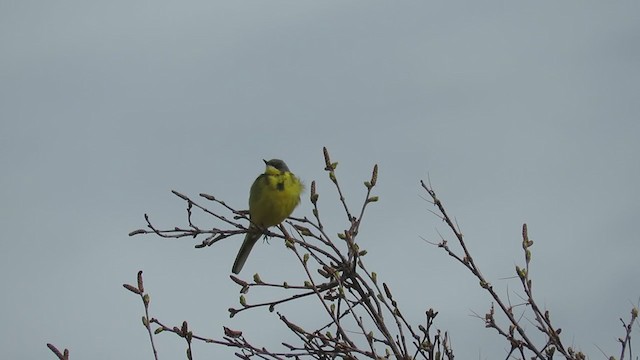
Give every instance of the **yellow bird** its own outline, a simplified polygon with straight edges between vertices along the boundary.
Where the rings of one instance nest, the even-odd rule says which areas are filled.
[[[289,169],[283,160],[273,159],[268,161],[264,160],[266,167],[265,173],[258,176],[251,187],[249,201],[249,214],[251,222],[247,233],[233,265],[232,271],[235,275],[240,272],[256,242],[267,228],[280,224],[291,214],[300,201],[300,196],[304,188],[300,181]]]

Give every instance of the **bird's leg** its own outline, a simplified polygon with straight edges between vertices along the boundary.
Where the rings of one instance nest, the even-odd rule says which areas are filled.
[[[263,238],[263,242],[265,242],[270,245],[269,242],[270,236],[266,234],[264,234]]]

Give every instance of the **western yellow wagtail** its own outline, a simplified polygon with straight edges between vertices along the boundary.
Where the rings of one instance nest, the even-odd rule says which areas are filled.
[[[232,271],[235,275],[240,272],[256,242],[267,228],[280,224],[291,214],[300,201],[300,196],[304,188],[300,181],[289,169],[283,160],[273,159],[268,161],[264,160],[266,167],[265,172],[258,176],[251,187],[249,201],[249,215],[251,222],[247,233],[233,265]]]

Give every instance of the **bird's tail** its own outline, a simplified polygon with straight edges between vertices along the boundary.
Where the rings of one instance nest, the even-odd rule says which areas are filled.
[[[231,271],[235,274],[239,274],[245,263],[253,247],[262,234],[259,230],[255,229],[250,229],[246,235],[241,247],[235,260]]]

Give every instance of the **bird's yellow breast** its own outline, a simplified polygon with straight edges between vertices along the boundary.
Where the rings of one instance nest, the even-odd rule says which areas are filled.
[[[300,201],[300,195],[303,190],[303,186],[297,177],[290,172],[268,171],[256,178],[251,188],[249,203],[251,221],[264,229],[278,224],[285,220],[293,211]]]

